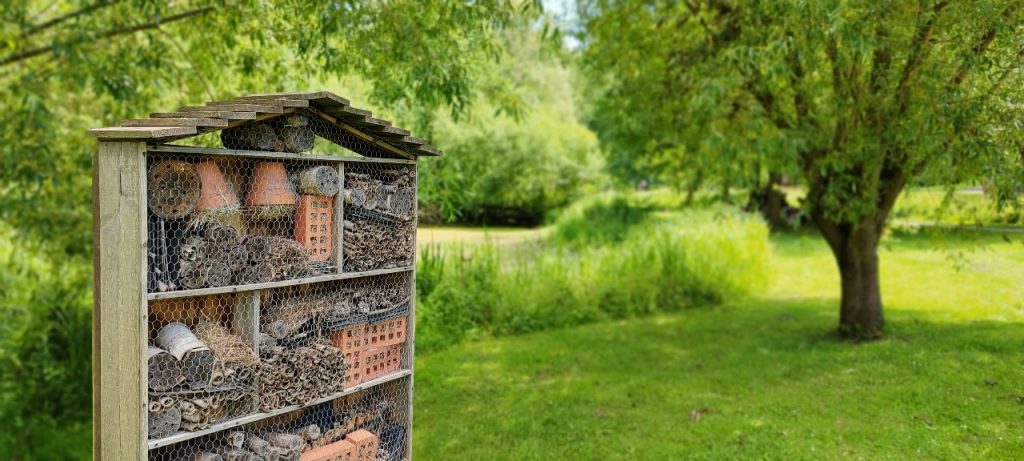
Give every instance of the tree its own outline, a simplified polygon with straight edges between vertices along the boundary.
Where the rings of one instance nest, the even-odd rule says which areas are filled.
[[[318,2],[188,0],[180,2],[93,0],[13,2],[0,11],[0,123],[0,218],[14,225],[23,238],[43,239],[54,253],[62,256],[86,256],[90,246],[90,159],[94,144],[85,133],[86,128],[116,123],[118,119],[144,117],[155,108],[173,108],[240,94],[322,87],[318,82],[348,75],[363,76],[372,86],[370,97],[374,104],[408,114],[414,125],[427,126],[435,108],[444,107],[459,116],[481,92],[507,102],[507,87],[484,88],[477,77],[477,67],[501,55],[500,30],[523,17],[536,18],[541,9],[539,1],[492,0],[476,2],[413,0]]]
[[[1001,187],[1000,203],[1016,200],[1024,173],[1024,138],[1019,114],[1024,80],[1024,5],[1018,0],[879,2],[867,0],[837,0],[817,2],[769,2],[754,0],[690,0],[683,2],[594,0],[580,2],[582,52],[590,74],[604,90],[598,119],[618,129],[601,133],[602,138],[621,143],[649,139],[694,145],[724,131],[737,152],[755,152],[773,171],[799,175],[809,189],[804,205],[834,254],[841,277],[840,332],[847,336],[876,337],[884,326],[877,248],[891,208],[908,182],[925,174],[949,186],[988,177]],[[734,156],[710,154],[719,162],[735,162]]]

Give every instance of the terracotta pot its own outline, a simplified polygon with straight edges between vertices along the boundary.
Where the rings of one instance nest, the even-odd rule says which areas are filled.
[[[201,186],[201,194],[196,210],[201,211],[212,209],[220,209],[232,207],[238,205],[238,199],[227,183],[220,169],[216,163],[212,161],[203,161],[194,166],[200,178]]]
[[[290,183],[283,163],[277,162],[260,162],[255,165],[252,174],[252,186],[247,198],[247,205],[252,207],[257,206],[273,206],[282,205],[295,207],[298,198]]]

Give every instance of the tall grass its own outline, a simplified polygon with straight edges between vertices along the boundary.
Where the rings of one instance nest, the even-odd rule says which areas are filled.
[[[663,212],[652,206],[637,207],[629,198],[606,197],[557,223],[549,241],[527,252],[489,244],[474,246],[431,246],[421,252],[418,268],[417,346],[422,351],[436,350],[469,337],[484,335],[510,335],[609,319],[630,317],[718,303],[744,296],[766,279],[769,252],[767,227],[758,219],[725,209]]]

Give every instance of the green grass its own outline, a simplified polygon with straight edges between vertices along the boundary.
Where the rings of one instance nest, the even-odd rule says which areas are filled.
[[[826,247],[816,235],[786,235],[773,237],[775,277],[760,297],[721,306],[463,344],[441,352],[418,357],[415,411],[415,454],[418,459],[515,460],[588,459],[639,460],[684,459],[1019,459],[1024,447],[1024,250],[1019,236],[1007,244],[1000,235],[959,233],[936,236],[899,234],[887,238],[882,253],[883,290],[889,323],[884,340],[856,345],[834,339],[837,312],[837,275]]]

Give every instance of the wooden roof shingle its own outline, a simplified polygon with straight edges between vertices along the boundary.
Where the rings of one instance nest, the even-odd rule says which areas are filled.
[[[373,117],[370,111],[353,107],[348,99],[326,91],[313,92],[266,93],[241,96],[230,100],[209,102],[202,106],[181,107],[177,112],[151,113],[150,118],[122,120],[120,126],[91,129],[89,133],[102,140],[126,140],[166,142],[218,130],[275,115],[282,115],[300,109],[307,108],[333,118],[334,123],[347,125],[375,139],[414,156],[441,156],[442,152],[426,143],[423,139],[412,137],[410,131],[393,126],[391,122]]]

